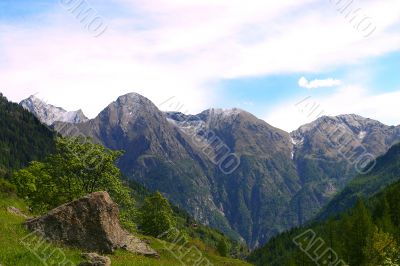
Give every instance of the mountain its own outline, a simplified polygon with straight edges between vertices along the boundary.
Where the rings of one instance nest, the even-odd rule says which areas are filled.
[[[328,209],[332,207],[335,208],[336,217],[328,219],[320,217],[319,221],[314,221],[307,226],[296,228],[276,236],[265,246],[254,251],[249,257],[249,261],[257,265],[348,265],[352,266],[365,265],[395,265],[400,262],[400,184],[399,180],[400,158],[400,143],[390,149],[386,154],[378,158],[376,165],[369,174],[357,177],[328,205]]]
[[[87,121],[89,119],[83,114],[82,110],[68,112],[62,108],[51,105],[44,102],[33,95],[28,98],[22,101],[21,101],[20,105],[27,110],[32,113],[43,123],[50,126],[55,122],[60,122],[79,123]]]
[[[56,133],[51,130],[47,127],[41,124],[39,120],[33,115],[18,105],[10,102],[0,93],[0,177],[9,177],[12,171],[25,166],[32,160],[40,160],[44,158],[55,150],[55,144],[54,140]]]
[[[207,225],[211,225],[222,230],[229,235],[238,239],[239,235],[232,230],[227,220],[214,200],[212,193],[212,181],[206,173],[212,168],[211,164],[200,150],[193,144],[191,139],[182,133],[179,128],[168,122],[166,115],[157,108],[150,100],[136,93],[132,93],[120,97],[104,109],[96,118],[80,124],[60,123],[55,123],[55,129],[64,135],[71,136],[79,134],[87,136],[113,150],[124,150],[125,152],[119,162],[119,166],[123,173],[153,191],[159,190],[175,204],[189,211],[194,218]]]
[[[299,215],[300,219],[299,224],[306,222],[310,217],[314,217],[326,203],[328,203],[355,175],[371,170],[370,167],[364,168],[370,161],[370,166],[374,165],[375,158],[385,153],[391,146],[400,141],[400,127],[387,126],[377,121],[352,114],[348,115],[341,115],[334,117],[324,116],[309,124],[302,126],[297,130],[290,133],[294,144],[294,159],[296,163],[296,168],[302,183],[302,189],[293,200],[293,207],[296,211],[301,212]]]
[[[268,238],[287,227],[294,226],[297,222],[294,214],[287,210],[292,197],[301,189],[300,181],[297,175],[295,165],[291,158],[292,146],[289,134],[268,124],[249,113],[239,109],[224,110],[220,109],[209,109],[195,116],[187,116],[177,113],[168,113],[169,120],[175,123],[185,132],[187,126],[201,125],[195,136],[205,135],[212,145],[204,145],[207,150],[212,150],[215,155],[220,149],[226,153],[234,154],[240,159],[240,163],[234,172],[226,174],[217,163],[212,174],[214,188],[214,197],[233,229],[240,233],[252,247],[265,242]]]
[[[400,180],[400,143],[390,148],[390,150],[384,155],[378,158],[376,166],[368,174],[360,175],[351,180],[343,190],[333,198],[325,208],[321,212],[318,216],[318,220],[323,220],[329,217],[337,214],[350,208],[354,205],[358,198],[369,198],[379,193],[387,186]]]
[[[357,172],[354,161],[345,158],[339,144],[346,140],[347,152],[355,151],[361,154],[365,145],[366,152],[374,157],[383,153],[395,142],[400,140],[399,128],[386,126],[376,121],[354,115],[346,115],[335,117],[323,117],[290,133],[286,132],[274,127],[243,110],[237,109],[210,109],[196,115],[188,115],[176,112],[161,112],[148,98],[132,93],[120,97],[103,110],[96,118],[77,124],[56,122],[53,127],[65,136],[85,135],[111,149],[126,151],[118,164],[124,174],[153,191],[159,190],[175,204],[184,209],[202,223],[216,227],[232,237],[243,238],[252,248],[261,245],[280,232],[305,223],[314,217],[324,205],[354,177]],[[333,133],[343,131],[340,138]],[[360,170],[365,163],[358,163]]]

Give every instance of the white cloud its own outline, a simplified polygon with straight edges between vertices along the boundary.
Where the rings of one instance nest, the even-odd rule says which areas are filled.
[[[273,107],[269,109],[263,119],[272,125],[290,132],[296,129],[303,124],[309,123],[321,116],[327,115],[332,116],[343,114],[358,114],[365,117],[377,120],[388,125],[398,125],[400,121],[398,113],[393,111],[398,109],[398,99],[400,99],[400,91],[376,94],[372,94],[367,89],[357,86],[342,86],[333,93],[329,95],[316,97],[310,95],[305,97],[290,100]]]
[[[303,88],[311,89],[322,88],[331,87],[335,87],[341,85],[341,81],[337,79],[330,78],[324,79],[316,79],[309,81],[304,77],[301,77],[298,82],[298,85]]]
[[[82,108],[92,118],[107,104],[121,94],[133,91],[143,94],[157,103],[174,96],[180,98],[190,112],[194,113],[211,106],[218,106],[224,99],[215,85],[219,80],[281,73],[316,72],[399,50],[400,34],[392,28],[399,20],[397,11],[400,7],[399,0],[389,0],[384,3],[373,1],[364,1],[361,6],[375,21],[378,27],[371,37],[363,38],[327,1],[323,3],[316,0],[300,0],[271,1],[255,0],[245,4],[240,0],[195,0],[191,1],[181,0],[116,0],[107,2],[110,7],[123,5],[124,13],[133,15],[114,18],[105,9],[97,8],[110,27],[100,38],[92,38],[71,15],[59,6],[41,18],[43,26],[39,26],[31,21],[0,25],[0,76],[3,93],[16,102],[36,92],[50,102],[68,109]]]

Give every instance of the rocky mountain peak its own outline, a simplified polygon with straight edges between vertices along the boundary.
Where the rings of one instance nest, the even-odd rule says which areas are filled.
[[[121,117],[125,116],[129,116],[133,117],[143,113],[144,112],[161,113],[155,105],[147,98],[136,93],[131,93],[118,97],[116,101],[112,102],[106,109],[104,109],[102,113],[106,112],[107,113],[111,112],[115,112],[117,116]]]
[[[20,102],[21,106],[36,116],[41,122],[50,126],[57,122],[79,123],[86,122],[88,119],[84,114],[82,110],[72,111],[67,111],[63,108],[54,106],[45,102],[33,95],[30,96],[30,97]]]
[[[151,121],[157,121],[154,123],[161,123],[165,118],[164,114],[147,98],[136,93],[131,93],[118,97],[117,100],[108,105],[99,115],[96,119],[98,119],[111,125],[120,127],[126,134],[129,131],[133,130],[137,132],[144,128],[148,128],[148,123],[151,123]]]
[[[153,105],[153,104],[150,100],[143,96],[137,93],[132,92],[118,97],[118,98],[116,102],[121,105],[144,105],[146,104]]]
[[[292,138],[297,142],[301,141],[304,137],[309,135],[312,136],[323,133],[326,134],[333,133],[334,131],[339,129],[343,132],[347,132],[347,134],[354,135],[361,140],[362,140],[367,136],[371,134],[376,134],[391,131],[389,135],[396,135],[395,131],[399,131],[396,128],[385,125],[378,121],[368,118],[363,117],[359,115],[353,114],[343,114],[345,115],[331,116],[325,116],[321,117],[314,121],[308,124],[302,126],[298,129],[292,132],[291,133]]]

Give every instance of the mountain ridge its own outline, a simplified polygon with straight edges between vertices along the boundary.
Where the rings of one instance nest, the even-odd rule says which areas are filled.
[[[79,123],[87,121],[88,119],[84,114],[82,110],[80,109],[76,111],[67,111],[63,108],[54,106],[46,103],[40,99],[33,95],[31,95],[28,99],[22,100],[19,104],[24,108],[32,113],[43,123],[50,126],[56,122],[62,122]]]
[[[354,165],[345,159],[326,139],[335,128],[342,128],[351,139],[359,139],[360,132],[364,131],[362,140],[349,145],[350,149],[359,150],[364,144],[367,151],[375,156],[382,154],[394,142],[400,139],[399,128],[386,126],[374,120],[354,115],[344,115],[336,117],[323,117],[295,131],[289,133],[274,127],[244,110],[235,108],[227,110],[215,108],[208,109],[196,115],[188,115],[177,112],[162,112],[148,99],[136,93],[130,93],[120,97],[105,108],[96,118],[77,124],[56,122],[53,127],[65,136],[71,136],[70,128],[75,127],[77,132],[89,137],[111,149],[125,150],[125,154],[119,162],[119,166],[126,175],[153,191],[159,190],[178,206],[183,208],[201,222],[219,229],[231,236],[242,237],[252,247],[259,246],[278,233],[304,223],[316,215],[320,210],[356,173]],[[226,158],[236,159],[239,163],[233,172],[225,170],[223,165]]]

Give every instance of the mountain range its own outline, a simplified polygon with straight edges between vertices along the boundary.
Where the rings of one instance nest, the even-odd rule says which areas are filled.
[[[290,133],[276,128],[242,109],[210,109],[196,115],[190,115],[177,112],[162,112],[150,100],[134,92],[120,97],[109,105],[94,119],[87,119],[80,110],[72,113],[44,103],[32,96],[20,104],[37,116],[40,121],[52,126],[64,136],[84,135],[111,149],[125,151],[118,165],[125,175],[142,184],[152,191],[160,191],[179,207],[183,208],[201,222],[219,229],[231,237],[245,240],[250,247],[256,247],[265,243],[280,232],[305,223],[311,219],[359,172],[367,172],[374,163],[374,158],[384,153],[394,144],[400,141],[400,127],[388,126],[374,120],[355,115],[325,116]]]

